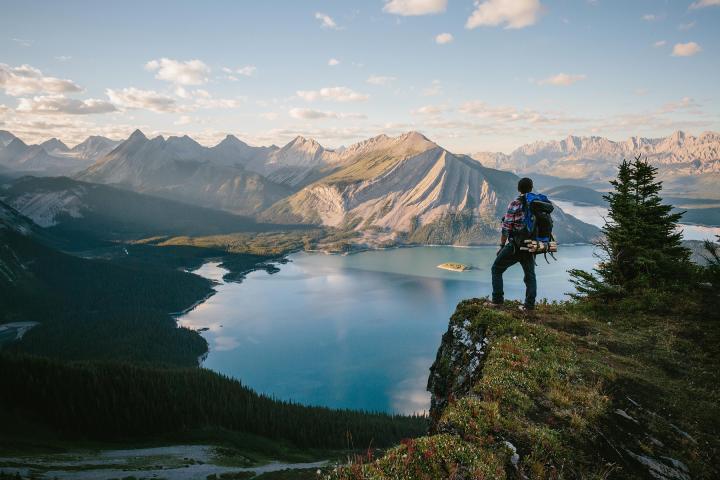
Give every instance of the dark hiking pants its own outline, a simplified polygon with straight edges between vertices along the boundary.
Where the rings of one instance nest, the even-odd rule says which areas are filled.
[[[527,252],[516,250],[509,241],[499,252],[491,268],[493,289],[492,298],[492,303],[501,303],[504,301],[503,280],[503,274],[508,268],[517,263],[520,263],[524,272],[524,282],[526,286],[525,306],[529,308],[533,308],[535,303],[537,288],[533,256]]]

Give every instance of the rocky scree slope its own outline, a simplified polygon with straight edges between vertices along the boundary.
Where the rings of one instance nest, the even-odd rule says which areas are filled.
[[[469,245],[490,243],[496,240],[499,220],[509,202],[517,196],[517,178],[514,174],[484,167],[470,157],[452,154],[415,131],[395,138],[378,137],[352,147],[344,152],[338,169],[291,196],[278,202],[261,215],[261,219],[283,223],[306,223],[319,224],[356,233],[353,242],[375,246],[386,243],[448,244]],[[557,208],[555,236],[565,243],[589,241],[598,232],[595,228],[566,215]]]

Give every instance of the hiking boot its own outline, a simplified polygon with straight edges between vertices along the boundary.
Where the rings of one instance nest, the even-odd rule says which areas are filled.
[[[485,300],[482,305],[489,308],[499,308],[503,306],[503,302],[494,302],[489,300]]]
[[[518,308],[521,312],[526,313],[534,311],[534,306],[522,305],[521,304]]]

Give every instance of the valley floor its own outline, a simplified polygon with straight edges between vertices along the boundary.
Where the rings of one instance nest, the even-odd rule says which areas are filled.
[[[164,478],[176,480],[190,480],[211,478],[255,478],[266,480],[275,478],[292,479],[315,478],[318,470],[325,470],[330,463],[326,460],[294,463],[277,461],[261,462],[255,466],[249,458],[234,453],[225,448],[206,445],[175,445],[159,447],[113,450],[80,450],[63,453],[0,456],[0,474],[13,475],[20,474],[23,478],[46,479],[103,480],[115,478],[153,479]]]

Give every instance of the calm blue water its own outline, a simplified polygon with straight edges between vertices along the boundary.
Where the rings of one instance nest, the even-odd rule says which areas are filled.
[[[253,272],[241,283],[220,284],[214,296],[180,319],[182,324],[194,328],[209,328],[204,334],[210,345],[210,352],[203,366],[239,379],[257,391],[305,404],[404,413],[427,410],[430,398],[425,389],[428,372],[451,314],[460,299],[490,295],[490,266],[495,255],[495,248],[420,247],[368,252],[345,256],[303,253],[292,254],[279,273]],[[539,298],[562,299],[570,287],[566,271],[570,268],[591,268],[595,262],[591,246],[562,246],[557,261],[548,265],[538,257]],[[519,299],[524,296],[521,267],[517,265],[506,272],[506,297]],[[438,269],[437,265],[450,261],[472,265],[476,269],[460,273]],[[218,280],[224,272],[215,264],[206,264],[195,273]]]

